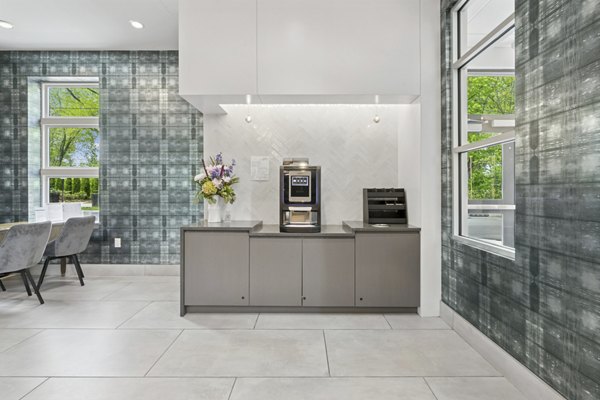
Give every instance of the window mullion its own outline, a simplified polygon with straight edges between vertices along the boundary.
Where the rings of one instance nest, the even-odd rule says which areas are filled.
[[[476,142],[470,143],[460,146],[455,147],[453,150],[456,153],[463,153],[480,149],[510,142],[515,140],[515,136],[514,132],[507,132],[485,139]]]
[[[41,120],[42,125],[56,127],[83,127],[99,128],[99,117],[43,117]]]
[[[457,69],[461,68],[467,64],[501,37],[508,31],[514,27],[515,23],[515,14],[513,13],[508,17],[493,30],[473,46],[453,64],[453,68]]]

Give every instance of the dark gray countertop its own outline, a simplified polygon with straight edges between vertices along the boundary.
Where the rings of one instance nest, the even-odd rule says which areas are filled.
[[[210,223],[203,221],[196,224],[182,226],[181,229],[185,231],[236,231],[249,232],[262,226],[262,221],[235,221],[219,223]]]
[[[391,224],[386,227],[378,227],[359,221],[343,221],[343,225],[323,225],[320,232],[316,233],[288,232],[280,232],[280,226],[273,224],[263,225],[261,221],[233,221],[225,223],[208,223],[204,221],[196,224],[180,227],[184,231],[226,231],[249,232],[250,236],[255,237],[353,237],[356,232],[378,232],[382,233],[395,232],[420,232],[420,228],[414,226],[403,224]]]
[[[368,224],[362,221],[343,221],[343,226],[355,232],[379,232],[383,233],[392,232],[420,232],[421,228],[410,225],[404,224],[390,224],[385,227],[379,227]]]
[[[264,225],[250,232],[250,236],[255,237],[348,237],[352,238],[355,234],[349,229],[345,228],[341,225],[325,225],[321,226],[321,232],[310,233],[294,232],[280,232],[280,226],[275,224],[271,225]]]

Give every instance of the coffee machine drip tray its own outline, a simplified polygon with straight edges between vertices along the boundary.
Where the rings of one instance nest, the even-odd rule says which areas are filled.
[[[295,224],[290,224],[286,225],[280,225],[280,232],[297,233],[317,233],[321,232],[321,228],[319,225]]]

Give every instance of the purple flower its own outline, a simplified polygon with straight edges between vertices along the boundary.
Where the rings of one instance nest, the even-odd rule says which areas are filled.
[[[215,158],[216,164],[222,164],[223,161],[222,152],[219,152],[216,156]]]

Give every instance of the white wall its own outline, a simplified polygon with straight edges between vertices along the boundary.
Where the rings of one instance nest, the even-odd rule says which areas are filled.
[[[238,161],[237,173],[242,181],[237,185],[238,201],[232,208],[232,219],[260,219],[265,223],[278,224],[279,196],[279,167],[285,157],[308,157],[311,163],[322,167],[322,184],[323,224],[339,224],[344,220],[362,220],[362,189],[366,187],[398,187],[398,159],[403,159],[402,182],[409,191],[409,213],[416,217],[418,212],[418,169],[410,165],[418,153],[418,106],[406,105],[380,106],[377,111],[381,119],[379,125],[372,122],[376,110],[373,106],[331,105],[279,105],[275,106],[250,106],[253,123],[247,124],[244,119],[248,111],[247,106],[225,106],[228,115],[204,115],[204,148],[206,157],[223,150],[226,160],[234,158]],[[267,182],[250,181],[250,156],[270,156],[270,178]]]
[[[420,106],[417,104],[398,107],[399,122],[398,125],[398,145],[397,149],[398,157],[398,179],[396,187],[404,188],[406,192],[408,209],[408,224],[416,226],[420,226],[421,222],[421,203],[420,162],[421,158],[420,149],[421,136],[420,129]]]
[[[423,316],[439,316],[439,305],[441,298],[441,125],[440,46],[440,0],[421,0],[421,95],[420,99],[421,111],[420,174],[421,196],[421,305],[419,312]]]

